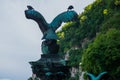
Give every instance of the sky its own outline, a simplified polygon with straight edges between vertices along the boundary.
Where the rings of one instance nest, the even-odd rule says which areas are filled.
[[[32,61],[36,61],[40,59],[40,55],[42,54],[41,50],[41,46],[42,40],[41,41],[42,35],[42,34],[36,22],[29,20],[25,18],[24,10],[28,9],[25,7],[28,5],[32,5],[34,9],[40,12],[44,17],[49,24],[54,18],[56,16],[62,12],[66,11],[69,5],[73,5],[74,6],[74,10],[79,14],[84,11],[85,6],[86,6],[94,1],[95,0],[0,0],[0,80],[27,80],[32,74],[31,67],[29,63],[28,62]]]

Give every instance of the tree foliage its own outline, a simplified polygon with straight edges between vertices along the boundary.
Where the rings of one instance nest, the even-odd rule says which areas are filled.
[[[79,49],[76,49],[78,50],[70,50],[69,52],[70,58],[69,56],[69,61],[68,66],[70,66],[78,68],[80,66],[78,65],[81,61],[82,52],[81,51],[83,50]],[[77,56],[76,57],[76,55],[77,55]]]
[[[120,61],[120,35],[119,37],[120,33],[120,30],[112,29],[111,29],[105,34],[99,34],[96,38],[94,42],[90,44],[88,48],[84,51],[82,58],[82,63],[83,63],[82,65],[84,70],[92,73],[97,75],[98,74],[103,71],[107,71],[110,75],[110,77],[111,75],[110,80],[118,80],[120,77],[120,63],[119,65]]]
[[[60,54],[63,56],[69,51],[70,56],[68,65],[71,66],[78,66],[82,59],[83,68],[84,70],[95,74],[96,75],[103,71],[108,71],[111,77],[111,79],[109,80],[119,80],[120,68],[120,64],[119,66],[120,60],[120,35],[120,7],[119,0],[96,0],[92,3],[85,7],[84,11],[80,14],[79,15],[79,22],[70,22],[63,25],[61,30],[57,32],[58,35],[60,39],[58,42],[60,45]],[[85,43],[85,39],[91,40],[87,42],[86,43],[86,47],[83,47],[83,43]],[[89,42],[93,42],[91,43],[89,45]]]

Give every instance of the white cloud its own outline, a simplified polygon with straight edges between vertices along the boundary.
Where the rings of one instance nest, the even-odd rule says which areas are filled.
[[[10,80],[12,79],[2,78],[4,79],[0,79],[1,80]]]

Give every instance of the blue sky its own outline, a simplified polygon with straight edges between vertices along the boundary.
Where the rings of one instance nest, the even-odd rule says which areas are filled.
[[[31,67],[28,62],[31,61],[35,61],[39,59],[40,58],[41,50],[40,48],[41,44],[42,33],[41,32],[39,29],[38,25],[34,21],[26,19],[24,14],[24,10],[28,8],[26,8],[27,5],[31,5],[44,16],[48,23],[52,21],[56,15],[57,16],[60,13],[67,10],[67,8],[69,5],[73,5],[74,6],[74,10],[78,13],[80,13],[85,9],[83,8],[94,1],[95,0],[1,0],[0,3],[0,80],[27,80],[32,74]]]

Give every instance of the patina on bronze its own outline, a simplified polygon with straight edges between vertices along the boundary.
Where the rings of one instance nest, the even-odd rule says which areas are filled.
[[[37,61],[33,61],[29,62],[31,65],[33,74],[37,74],[35,75],[40,78],[42,80],[61,80],[66,78],[69,77],[70,73],[69,72],[69,68],[66,64],[66,61],[62,58],[60,57],[58,53],[59,49],[59,45],[57,44],[58,36],[57,36],[55,31],[61,26],[62,22],[78,21],[76,20],[78,20],[78,16],[76,12],[71,9],[68,10],[62,13],[55,17],[51,23],[47,23],[43,16],[42,15],[42,14],[37,11],[31,6],[27,6],[27,8],[29,9],[25,10],[25,15],[27,19],[31,19],[35,21],[39,26],[40,29],[43,34],[42,40],[43,40],[41,47],[42,52],[43,54],[41,55],[41,59],[40,59]]]
[[[87,73],[87,75],[89,79],[90,80],[104,80],[102,79],[106,80],[103,78],[105,78],[107,74],[106,70],[105,72],[101,72],[98,76],[95,76],[95,75],[91,73]]]

